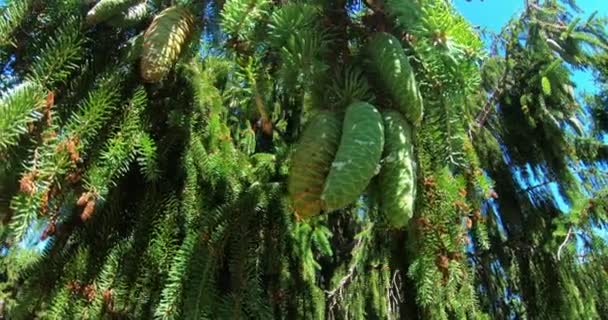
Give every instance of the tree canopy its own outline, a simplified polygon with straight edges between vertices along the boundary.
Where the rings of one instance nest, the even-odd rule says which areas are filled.
[[[525,0],[525,8],[496,34],[472,26],[448,0],[7,0],[0,15],[0,319],[608,319],[608,195],[605,134],[608,129],[608,18],[584,14],[574,0]],[[597,92],[576,96],[573,72],[582,70],[595,76]]]

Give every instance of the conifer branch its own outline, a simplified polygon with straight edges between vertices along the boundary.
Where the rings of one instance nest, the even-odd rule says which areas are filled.
[[[22,22],[26,16],[31,5],[31,0],[13,0],[8,2],[8,6],[3,8],[2,13],[0,17],[0,47],[3,47],[9,45],[15,46],[16,44],[13,38],[13,34]]]
[[[496,111],[496,103],[498,99],[502,96],[506,89],[508,84],[507,80],[509,75],[510,70],[509,63],[509,49],[508,44],[505,48],[505,53],[504,70],[502,75],[496,87],[489,98],[483,106],[478,114],[475,118],[474,123],[469,127],[467,135],[472,139],[472,133],[478,130],[484,126],[488,118],[495,109]]]
[[[0,102],[0,299],[9,318],[231,319],[395,319],[409,314],[427,319],[560,318],[599,319],[607,308],[606,247],[594,229],[608,221],[604,193],[605,171],[592,165],[604,153],[597,136],[572,137],[561,129],[581,107],[575,103],[571,73],[563,63],[587,67],[605,83],[606,20],[573,18],[573,0],[527,0],[525,13],[516,17],[494,38],[496,50],[488,60],[480,37],[449,0],[368,0],[322,2],[244,0],[194,1],[89,0],[12,0],[0,9],[0,55],[7,56],[0,84],[4,88],[21,81],[23,85],[5,93]],[[380,199],[404,196],[373,180],[339,213],[327,212],[306,221],[295,220],[290,187],[295,140],[312,110],[335,113],[335,129],[350,127],[340,113],[356,100],[373,104],[380,113],[409,113],[398,109],[395,100],[411,101],[406,95],[418,93],[425,116],[413,117],[413,157],[418,178],[393,181],[415,204],[408,228],[392,236],[374,226],[391,220]],[[178,6],[196,16],[188,30],[200,30],[204,22],[203,37],[159,45],[177,64],[162,82],[146,83],[132,66],[141,62],[144,29],[170,6]],[[370,33],[385,31],[400,59],[388,54],[378,73],[365,66]],[[410,78],[418,84],[407,87],[395,80],[394,91],[405,99],[387,99],[374,73],[390,76],[400,67],[411,66]],[[550,193],[536,190],[550,181],[566,194],[574,210],[560,216]],[[539,185],[518,182],[510,167],[530,164]],[[252,118],[262,117],[262,129],[289,138],[270,142],[258,131],[253,132]],[[306,156],[333,152],[315,144],[327,135],[313,135]],[[179,15],[165,15],[167,28],[158,30],[163,39],[181,32],[168,27]],[[342,171],[351,161],[330,165],[335,155],[329,154],[325,169]],[[88,21],[102,24],[83,26],[85,7],[101,4],[90,13]],[[324,186],[327,174],[302,174]],[[573,160],[585,160],[586,169],[567,168]],[[565,235],[556,251],[540,244],[554,243]],[[560,283],[560,290],[543,290],[547,283]],[[384,171],[387,161],[372,164]],[[584,248],[572,245],[573,234]],[[81,218],[99,212],[84,224]],[[555,233],[545,227],[558,224]]]
[[[46,41],[44,46],[37,55],[28,74],[27,78],[48,88],[52,88],[57,84],[66,80],[77,67],[76,63],[82,56],[81,48],[85,41],[81,38],[80,21],[76,18],[69,18],[56,32],[54,36]]]
[[[17,144],[19,136],[26,133],[31,129],[26,126],[42,117],[41,109],[45,106],[44,91],[36,83],[26,82],[6,94],[0,102],[0,154],[3,154],[8,148]]]
[[[363,261],[360,261],[359,256],[356,252],[359,252],[365,248],[367,240],[366,240],[365,236],[360,236],[357,240],[353,248],[352,252],[354,252],[353,256],[353,260],[351,262],[346,275],[342,277],[334,289],[325,292],[327,296],[327,299],[330,303],[330,310],[342,299],[343,292],[354,279],[357,273],[357,269],[360,268],[360,263]]]
[[[569,240],[572,234],[572,228],[571,226],[568,230],[566,237],[559,247],[557,253],[557,260],[560,261],[561,261],[561,252],[562,250]]]

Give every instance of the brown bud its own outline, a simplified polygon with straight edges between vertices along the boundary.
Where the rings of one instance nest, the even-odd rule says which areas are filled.
[[[481,214],[480,210],[475,210],[473,214],[473,220],[475,221],[479,221],[481,218]]]
[[[79,206],[83,206],[87,204],[87,203],[91,197],[91,196],[90,192],[83,192],[77,201],[77,205]]]
[[[436,259],[436,265],[439,269],[446,270],[448,269],[449,265],[449,259],[447,256],[443,255],[438,255]]]
[[[433,177],[428,177],[424,179],[424,186],[428,188],[431,188],[436,186],[435,181]]]
[[[49,111],[51,111],[50,110],[54,104],[55,95],[54,94],[52,91],[49,91],[47,95],[46,102],[46,110]]]
[[[35,175],[31,172],[23,176],[20,180],[20,191],[27,194],[31,195],[35,190],[35,186],[34,181]]]
[[[70,157],[71,161],[76,162],[80,159],[80,155],[78,149],[77,151],[78,142],[78,138],[70,138],[65,145],[65,149],[66,149]]]
[[[87,221],[91,217],[94,212],[95,208],[95,201],[93,200],[89,200],[86,205],[83,211],[80,216],[82,221]]]
[[[29,122],[27,125],[27,129],[28,133],[32,134],[35,131],[36,127],[35,123],[33,122]]]
[[[465,217],[465,224],[467,229],[471,229],[473,225],[473,223],[472,219],[471,219],[467,217]]]
[[[458,261],[462,260],[463,256],[461,252],[450,252],[449,254],[449,258],[450,260],[454,260]]]
[[[76,183],[81,180],[82,171],[78,170],[76,171],[70,172],[66,177],[66,181],[73,184]]]
[[[80,159],[80,155],[78,151],[74,151],[76,152],[70,153],[70,160],[74,163],[78,163],[78,162]]]
[[[42,194],[40,202],[40,210],[42,215],[46,214],[48,211],[48,204],[50,196],[50,189],[48,189]]]
[[[112,295],[113,295],[112,289],[108,289],[104,291],[102,295],[103,295],[103,298],[106,303],[110,301],[112,299]]]
[[[66,287],[70,290],[72,294],[77,294],[81,291],[82,287],[80,283],[74,279],[66,284]]]
[[[262,131],[267,135],[271,135],[273,130],[273,126],[272,122],[268,119],[262,119]]]
[[[432,227],[430,222],[427,218],[422,217],[417,220],[417,224],[422,228]]]
[[[96,288],[94,284],[90,284],[86,286],[85,286],[83,290],[84,297],[90,302],[91,302],[95,299],[96,293]]]
[[[498,199],[498,194],[494,191],[496,190],[491,189],[489,192],[489,196],[494,199]]]
[[[40,239],[43,241],[49,237],[54,235],[56,231],[56,222],[53,220],[49,222],[42,234]]]
[[[464,198],[465,196],[466,198],[467,193],[466,189],[462,188],[464,189],[460,189],[458,192],[460,196]]]

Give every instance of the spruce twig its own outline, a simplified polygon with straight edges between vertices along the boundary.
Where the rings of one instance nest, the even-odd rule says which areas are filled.
[[[570,227],[567,234],[565,239],[559,247],[557,253],[557,260],[560,261],[561,261],[561,253],[565,245],[566,245],[570,238],[572,234],[572,227]]]
[[[353,259],[349,267],[348,272],[338,283],[338,284],[333,290],[329,291],[325,291],[327,295],[327,299],[332,302],[330,304],[330,310],[338,303],[337,298],[342,296],[344,290],[353,280],[356,275],[357,271],[358,259]],[[357,241],[353,249],[353,252],[359,251],[364,244],[364,237],[360,237]]]

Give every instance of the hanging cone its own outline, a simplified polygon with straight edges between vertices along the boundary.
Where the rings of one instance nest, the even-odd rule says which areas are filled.
[[[357,200],[378,170],[384,143],[384,126],[381,115],[373,105],[359,101],[351,104],[346,110],[343,123],[340,143],[323,189],[321,196],[324,210],[328,212],[343,208]]]
[[[101,0],[87,13],[86,20],[87,24],[92,25],[100,23],[120,14],[121,12],[126,10],[130,7],[136,4],[142,0]]]
[[[414,205],[416,194],[416,166],[414,158],[414,148],[412,138],[412,126],[398,111],[392,110],[383,111],[383,116],[385,131],[385,143],[383,153],[383,163],[379,174],[380,202],[380,210],[382,214],[391,227],[398,228],[402,228],[407,225],[414,212]]]
[[[159,81],[166,76],[176,62],[183,47],[192,32],[194,23],[192,15],[185,8],[179,7],[171,7],[166,9],[156,16],[144,34],[144,40],[141,64],[141,75],[144,81],[153,83]]]
[[[326,177],[329,171],[340,141],[341,121],[334,113],[327,111],[321,111],[310,120],[300,138],[297,146],[292,156],[292,164],[290,170],[288,182],[288,189],[294,211],[299,218],[307,218],[318,215],[321,210],[321,201],[320,197]]]
[[[118,15],[108,20],[108,24],[114,27],[119,27],[123,28],[130,27],[136,25],[141,22],[149,16],[149,12],[148,3],[145,1],[133,6],[122,12]]]
[[[420,124],[423,114],[423,102],[413,70],[398,39],[392,35],[384,32],[379,32],[374,35],[366,46],[367,60],[367,64],[376,85],[381,91],[389,96],[395,105],[394,107],[403,114],[413,126]]]

